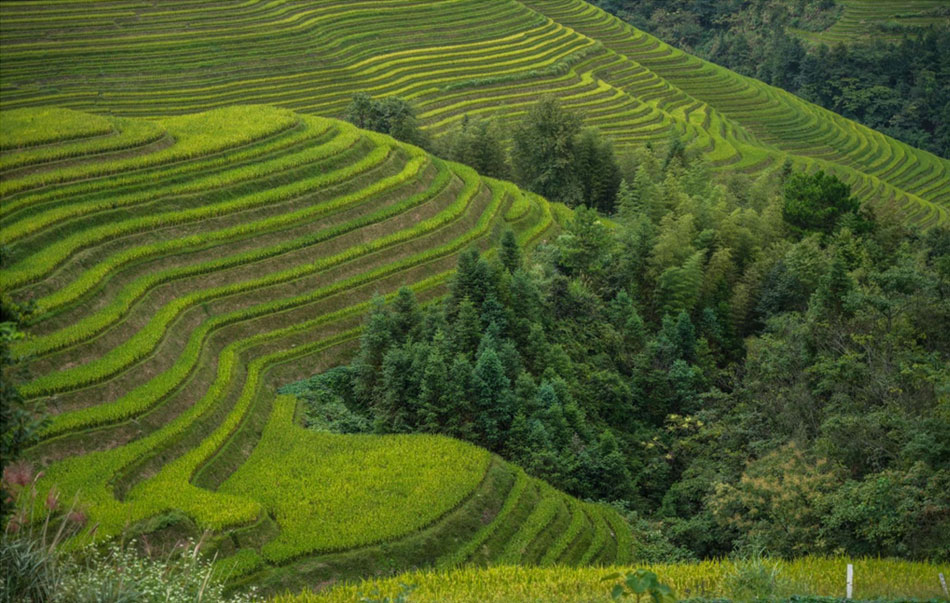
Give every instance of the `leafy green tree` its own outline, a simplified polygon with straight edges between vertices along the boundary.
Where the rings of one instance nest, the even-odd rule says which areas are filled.
[[[698,251],[692,255],[679,267],[671,267],[665,270],[658,279],[655,294],[657,307],[661,314],[675,314],[681,311],[692,311],[699,300],[703,278],[703,265],[704,251]]]
[[[763,546],[774,554],[793,556],[815,550],[815,535],[819,533],[828,502],[828,495],[841,484],[841,478],[825,459],[813,460],[795,444],[788,444],[749,464],[738,484],[719,484],[711,501],[711,506],[718,523],[735,527],[745,534],[749,544]]]
[[[812,174],[798,172],[791,174],[785,183],[784,196],[783,216],[787,223],[802,233],[810,231],[830,233],[834,230],[843,216],[858,212],[859,202],[852,196],[850,187],[832,174],[826,174],[823,170]]]
[[[576,138],[581,128],[580,118],[575,114],[562,108],[555,98],[545,98],[532,107],[524,120],[514,131],[511,155],[513,174],[517,182],[526,188],[551,200],[575,205],[582,199],[582,191],[573,166],[575,160]]]
[[[772,554],[845,552],[943,558],[950,553],[939,546],[950,465],[950,423],[945,399],[950,387],[950,234],[938,227],[921,236],[880,214],[862,230],[845,214],[834,233],[794,231],[782,222],[785,181],[793,177],[791,166],[754,179],[741,175],[717,177],[688,153],[661,166],[667,149],[640,151],[632,168],[658,187],[638,201],[644,208],[609,225],[593,211],[580,207],[562,235],[507,263],[484,260],[475,250],[462,254],[447,302],[420,315],[411,295],[402,293],[385,309],[380,299],[369,317],[360,352],[351,368],[326,374],[322,428],[341,430],[374,423],[383,430],[437,431],[490,447],[555,486],[582,497],[622,500],[662,527],[668,555],[724,556],[735,548],[766,546]],[[515,245],[498,253],[514,257]]]
[[[367,129],[373,129],[376,117],[375,115],[376,107],[374,99],[367,92],[357,92],[353,96],[351,101],[347,107],[344,119],[360,128]]]
[[[466,115],[457,129],[450,132],[439,141],[439,153],[449,159],[469,165],[484,175],[497,178],[507,178],[509,174],[504,140],[497,122],[488,120],[470,120]]]
[[[573,167],[582,190],[582,203],[603,213],[613,213],[620,184],[622,179],[612,144],[597,131],[592,129],[586,129],[581,132],[576,141],[575,156]]]
[[[615,201],[616,212],[619,219],[624,222],[630,222],[644,210],[640,198],[640,192],[631,184],[624,177],[619,184]]]
[[[396,97],[388,97],[381,99],[376,99],[364,92],[357,92],[346,109],[344,119],[359,127],[386,134],[404,142],[424,147],[428,146],[427,138],[420,128],[414,110],[407,100]]]
[[[948,543],[946,537],[950,532],[950,471],[945,469],[935,472],[918,462],[906,471],[888,470],[870,475],[860,481],[850,481],[831,495],[829,503],[830,511],[823,523],[820,533],[829,541],[842,544],[849,554],[873,556],[882,555],[906,558],[946,558]]]

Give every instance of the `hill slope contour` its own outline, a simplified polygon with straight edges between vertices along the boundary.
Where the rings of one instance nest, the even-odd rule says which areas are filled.
[[[572,499],[475,446],[440,436],[344,436],[312,432],[295,425],[296,399],[275,396],[276,386],[336,364],[358,341],[362,319],[374,294],[389,295],[408,284],[424,302],[442,297],[462,250],[487,247],[503,226],[512,228],[527,246],[557,229],[549,203],[508,183],[483,178],[467,167],[438,160],[419,149],[338,121],[266,106],[241,106],[148,121],[87,115],[62,109],[19,109],[2,115],[6,141],[16,144],[0,153],[0,238],[10,246],[9,262],[0,272],[0,287],[18,302],[32,301],[31,337],[15,343],[13,353],[28,357],[32,379],[20,386],[24,395],[54,414],[30,458],[44,467],[43,489],[55,488],[78,503],[89,518],[85,537],[107,538],[130,530],[161,535],[212,531],[223,571],[278,586],[298,586],[335,576],[369,574],[385,562],[393,569],[469,562],[606,563],[629,558],[629,534],[616,512]]]
[[[950,163],[829,112],[785,92],[688,55],[580,0],[395,0],[364,2],[319,1],[302,4],[284,1],[146,5],[121,0],[104,4],[37,2],[0,5],[0,104],[4,109],[49,104],[126,116],[143,116],[193,112],[242,102],[261,102],[325,116],[339,116],[354,92],[364,91],[377,96],[400,95],[413,101],[430,133],[442,132],[467,115],[497,115],[501,119],[515,119],[542,94],[554,95],[614,139],[621,148],[668,140],[675,132],[719,167],[754,172],[789,161],[802,168],[831,170],[853,185],[860,199],[897,205],[907,220],[926,226],[945,221],[950,200]]]
[[[823,31],[817,32],[794,30],[794,33],[809,41],[831,45],[874,41],[879,39],[898,41],[905,35],[918,33],[931,27],[942,28],[950,27],[950,7],[942,0],[903,0],[899,2],[892,0],[836,0],[842,7],[842,13],[839,19],[830,27]]]

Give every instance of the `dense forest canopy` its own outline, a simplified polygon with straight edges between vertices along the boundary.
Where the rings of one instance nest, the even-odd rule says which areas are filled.
[[[841,10],[832,0],[742,0],[681,2],[674,0],[595,0],[595,4],[673,45],[738,72],[759,79],[917,147],[950,159],[950,28],[934,25],[903,30],[903,39],[896,43],[885,39],[830,46],[812,44],[789,32],[787,27],[819,32],[833,24]]]
[[[923,233],[905,229],[887,210],[860,207],[847,186],[832,175],[778,169],[755,179],[740,175],[715,176],[707,165],[675,142],[610,163],[623,180],[607,206],[578,197],[574,218],[561,235],[526,253],[508,231],[490,254],[464,253],[447,301],[421,306],[407,288],[389,305],[379,300],[367,321],[359,352],[353,362],[286,389],[305,398],[310,427],[342,432],[443,433],[483,445],[576,496],[614,502],[637,522],[643,556],[659,558],[699,558],[757,549],[784,556],[836,553],[947,559],[950,507],[950,232],[938,229]],[[543,100],[517,130],[536,149],[572,149],[581,119]],[[512,145],[514,169],[526,186],[544,186],[545,150],[530,163],[534,171],[517,167],[519,144]],[[601,167],[586,171],[565,154],[561,176],[579,182],[603,172]],[[616,209],[609,220],[587,205]],[[472,136],[467,122],[456,136]],[[487,137],[491,126],[476,127]]]

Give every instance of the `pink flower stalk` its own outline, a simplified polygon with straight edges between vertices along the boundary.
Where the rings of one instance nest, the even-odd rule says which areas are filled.
[[[2,481],[10,486],[24,487],[33,480],[33,471],[31,465],[25,461],[20,460],[9,464],[3,469]]]
[[[19,530],[21,526],[19,521],[17,517],[12,517],[8,523],[6,529],[8,533],[12,534],[16,534]]]
[[[58,507],[59,495],[55,488],[51,488],[48,493],[45,504],[48,510],[53,511]]]
[[[81,511],[71,511],[67,516],[68,521],[81,527],[84,526],[87,521],[87,516]]]

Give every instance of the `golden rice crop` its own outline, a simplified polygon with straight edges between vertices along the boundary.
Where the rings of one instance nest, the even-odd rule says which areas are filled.
[[[274,598],[272,603],[337,603],[359,601],[362,594],[378,591],[380,597],[398,595],[403,584],[415,586],[409,599],[414,603],[441,602],[475,603],[562,602],[611,602],[610,591],[613,582],[603,582],[604,577],[617,573],[623,574],[642,568],[656,573],[661,582],[671,586],[679,597],[726,598],[730,596],[725,578],[742,569],[742,562],[716,560],[690,564],[633,565],[598,568],[498,566],[484,569],[466,568],[444,571],[416,571],[385,579],[371,580],[357,584],[337,587],[320,594],[285,595]],[[854,599],[895,598],[938,598],[943,597],[938,572],[950,573],[950,567],[896,560],[807,557],[791,561],[764,561],[776,565],[785,597],[797,593],[844,598],[847,562],[854,563]]]

